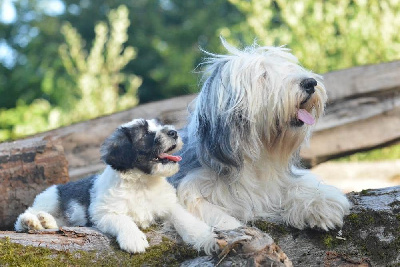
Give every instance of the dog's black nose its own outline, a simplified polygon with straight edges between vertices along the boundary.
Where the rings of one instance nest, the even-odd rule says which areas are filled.
[[[167,135],[171,137],[172,138],[177,139],[178,137],[177,131],[173,130],[169,130],[167,133]]]
[[[317,85],[317,81],[313,78],[309,78],[302,80],[300,83],[301,88],[307,93],[309,94],[313,94],[315,92],[315,88],[313,88]]]

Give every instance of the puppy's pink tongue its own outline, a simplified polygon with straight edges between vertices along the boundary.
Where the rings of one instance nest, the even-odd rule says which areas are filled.
[[[166,153],[161,153],[158,157],[162,159],[166,158],[172,161],[177,162],[181,161],[183,159],[179,156],[176,156],[170,155]]]
[[[315,123],[315,119],[313,117],[307,110],[303,109],[299,109],[297,113],[297,118],[305,123],[309,125],[313,125]]]

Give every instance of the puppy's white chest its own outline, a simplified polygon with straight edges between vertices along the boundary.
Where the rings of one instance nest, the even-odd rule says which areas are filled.
[[[167,182],[153,187],[140,190],[134,190],[127,201],[128,214],[140,227],[145,228],[149,226],[154,223],[157,218],[162,218],[168,215],[173,205],[177,202],[176,197],[175,189],[170,185]]]

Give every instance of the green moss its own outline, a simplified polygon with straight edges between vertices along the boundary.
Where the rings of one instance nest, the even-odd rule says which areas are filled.
[[[388,212],[369,210],[364,210],[359,213],[352,213],[345,218],[345,223],[342,230],[344,237],[357,247],[361,253],[378,264],[382,264],[393,261],[398,256],[398,252],[400,249],[400,221],[398,216]],[[381,239],[381,235],[386,237],[391,236],[396,238],[390,242]]]
[[[353,213],[349,215],[345,218],[346,222],[354,227],[364,226],[364,227],[368,225],[372,225],[375,223],[375,219],[373,215],[367,212],[362,212],[364,213]]]
[[[252,223],[252,227],[253,226],[257,228],[266,233],[270,234],[271,236],[275,241],[276,242],[278,241],[280,237],[289,233],[289,232],[285,226],[283,225],[273,223],[265,221],[266,220],[257,220]]]
[[[376,195],[375,191],[371,189],[363,189],[365,190],[361,190],[359,194],[361,196],[371,196]]]
[[[0,265],[17,266],[48,266],[52,261],[51,257],[52,253],[50,249],[45,248],[27,247],[18,244],[14,244],[10,242],[8,238],[0,240]],[[56,258],[59,260],[59,257]]]
[[[326,234],[323,238],[323,242],[326,247],[330,249],[334,247],[337,244],[333,244],[335,243],[335,239],[332,235],[328,234]]]
[[[166,238],[163,238],[163,242],[158,245],[150,247],[146,252],[147,253],[133,255],[133,256],[123,262],[122,265],[137,266],[141,266],[145,265],[152,266],[178,266],[183,260],[194,258],[198,256],[198,252],[186,245],[182,244],[177,244]],[[118,254],[122,256],[127,253],[119,250]]]
[[[79,252],[58,251],[45,248],[29,246],[24,246],[10,242],[10,239],[0,239],[0,266],[15,266],[88,266],[96,264],[102,266],[177,266],[185,260],[194,258],[199,255],[197,251],[184,244],[177,244],[170,240],[165,238],[159,245],[152,246],[144,254],[130,254],[120,250],[115,241],[112,245],[114,249],[114,253],[110,253],[106,255],[99,253],[95,251],[91,252],[77,251]]]
[[[346,220],[347,224],[349,225],[349,224],[356,227],[360,225],[362,222],[361,223],[360,218],[358,214],[356,213],[352,213],[348,215],[345,220]]]

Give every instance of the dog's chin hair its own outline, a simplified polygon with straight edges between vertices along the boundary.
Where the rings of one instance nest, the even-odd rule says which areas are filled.
[[[164,164],[158,163],[154,165],[152,169],[151,175],[156,176],[160,176],[167,177],[171,176],[175,174],[179,171],[179,167],[178,163],[172,163]]]

